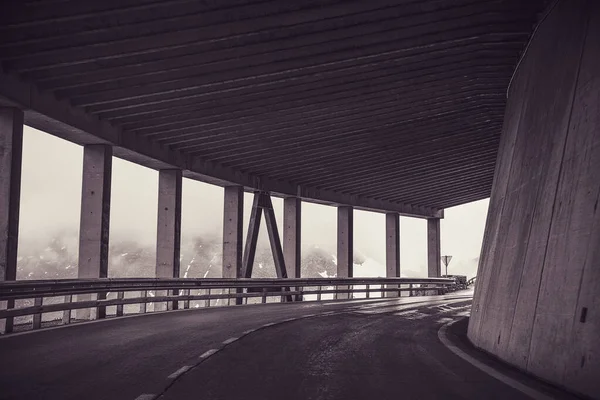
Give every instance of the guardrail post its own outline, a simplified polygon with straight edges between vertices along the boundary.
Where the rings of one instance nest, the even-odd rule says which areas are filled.
[[[318,286],[317,301],[321,301],[321,296],[322,286]]]
[[[184,300],[184,305],[183,303],[184,309],[189,309],[190,307],[190,300],[188,299],[186,300]],[[184,296],[190,296],[191,292],[191,289],[187,289],[189,290],[184,290],[183,293]]]
[[[123,316],[124,312],[124,307],[122,303],[116,305],[116,316],[118,317]],[[117,299],[119,300],[123,300],[124,298],[124,293],[123,291],[119,291],[118,293],[117,291]]]
[[[106,318],[106,306],[104,305],[98,305],[96,309],[96,319],[102,319]],[[108,292],[99,292],[97,295],[97,300],[100,301],[105,300],[107,297]]]
[[[39,329],[41,328],[42,320],[42,314],[40,311],[39,313],[35,313],[33,316],[32,327],[34,329]],[[37,307],[42,307],[43,303],[43,297],[36,297],[34,300],[34,306]]]
[[[63,313],[62,319],[62,323],[66,325],[71,323],[71,314],[72,310],[68,309],[70,310],[64,310]],[[72,301],[73,296],[71,295],[68,295],[64,296],[64,303],[69,305]]]
[[[0,107],[0,166],[0,196],[2,200],[0,208],[0,257],[0,281],[12,281],[16,280],[20,201],[23,130],[24,113],[21,109],[10,107]],[[13,317],[0,320],[0,332],[9,333],[13,331]],[[14,308],[14,300],[0,301],[0,310]]]
[[[262,303],[264,304],[266,303],[267,293],[267,288],[263,288],[262,291]]]
[[[368,283],[366,286],[366,296],[365,296],[368,300],[370,297],[370,286]]]
[[[139,311],[141,314],[145,314],[147,311],[147,290],[146,292],[145,290],[140,292],[141,297],[145,299],[140,303],[140,307]]]
[[[211,289],[209,289],[211,288],[207,289],[207,293],[206,294],[208,295],[208,299],[206,301],[205,305],[206,307],[210,307],[211,305]]]

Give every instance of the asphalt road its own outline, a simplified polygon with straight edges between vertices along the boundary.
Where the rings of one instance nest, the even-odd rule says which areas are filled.
[[[460,318],[468,313],[470,296],[460,293],[456,295],[363,301],[255,305],[192,310],[110,320],[0,338],[0,399],[54,399],[149,400],[161,395],[161,399],[405,399],[524,399],[529,397],[481,371],[448,350],[437,337],[439,327],[450,320]]]

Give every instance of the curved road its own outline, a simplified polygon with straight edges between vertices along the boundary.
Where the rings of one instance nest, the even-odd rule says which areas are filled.
[[[0,399],[100,399],[146,400],[157,398],[166,399],[437,399],[525,399],[529,397],[488,375],[454,354],[438,340],[438,330],[443,323],[466,316],[471,302],[470,292],[444,296],[338,302],[333,301],[229,307],[181,311],[108,320],[0,338]]]

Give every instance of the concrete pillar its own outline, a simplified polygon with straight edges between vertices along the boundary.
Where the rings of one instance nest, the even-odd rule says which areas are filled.
[[[157,230],[156,263],[155,276],[158,278],[179,278],[180,274],[180,253],[181,231],[182,171],[177,169],[166,169],[159,171]],[[154,310],[164,310],[166,304],[162,303],[155,303]],[[175,301],[168,305],[170,309],[177,309],[178,302]]]
[[[157,230],[156,274],[154,275],[158,278],[179,278],[180,274],[180,253],[181,231],[182,174],[181,170],[173,169],[159,170],[159,184]]]
[[[111,182],[112,162],[112,147],[104,144],[84,145],[80,223],[79,244],[78,279],[106,278],[108,271],[109,225],[110,217]],[[89,309],[78,309],[76,313],[76,319],[89,319],[94,317]],[[105,307],[97,307],[95,318],[104,318],[106,313]],[[94,296],[90,294],[78,295],[78,301],[90,301]],[[99,294],[98,299],[106,298],[104,294]]]
[[[111,186],[112,158],[112,147],[104,144],[97,144],[84,146],[81,207],[79,245],[78,279],[93,278],[106,278],[108,271],[108,256]]]
[[[287,269],[288,277],[293,278],[301,278],[301,199],[292,197],[284,199],[284,217],[283,240],[283,248],[285,263]]]
[[[394,213],[386,213],[386,277],[391,278],[400,277],[400,218],[398,214]],[[395,292],[386,292],[386,297],[397,297],[399,293]],[[388,288],[398,288],[398,285],[388,285]]]
[[[24,114],[20,109],[0,107],[0,114],[0,281],[11,280],[16,280],[20,193],[22,153],[23,127]],[[13,319],[2,319],[0,323],[0,332],[12,332]],[[5,302],[0,302],[0,309],[12,308],[15,301]]]
[[[340,206],[338,209],[338,221],[337,225],[338,231],[337,237],[338,241],[337,246],[337,277],[341,278],[352,277],[353,275],[353,207],[349,206]],[[351,298],[350,293],[340,293],[336,298],[343,299]],[[343,289],[344,287],[339,286],[339,289]]]
[[[239,186],[229,186],[224,188],[224,212],[223,235],[223,251],[222,274],[222,278],[241,278],[242,266],[243,218],[243,187]]]
[[[441,277],[441,251],[440,228],[440,218],[427,219],[427,241],[428,263],[428,277]]]
[[[340,206],[338,209],[338,222],[337,226],[338,230],[337,257],[337,277],[344,278],[353,276],[353,207],[349,206]]]

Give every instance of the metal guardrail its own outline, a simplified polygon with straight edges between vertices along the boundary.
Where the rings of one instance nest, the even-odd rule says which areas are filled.
[[[467,281],[467,287],[475,283],[477,278],[476,276],[471,278]]]
[[[252,298],[260,298],[261,303],[266,303],[269,297],[279,297],[281,302],[302,301],[306,295],[316,295],[316,301],[322,300],[322,294],[333,294],[335,299],[352,299],[354,293],[365,293],[365,298],[372,298],[371,294],[379,292],[381,298],[387,293],[394,293],[397,297],[403,292],[408,292],[410,296],[417,294],[441,294],[458,289],[453,279],[437,278],[314,278],[262,279],[258,278],[244,279],[192,279],[184,278],[176,279],[135,278],[119,279],[96,279],[43,280],[31,281],[10,281],[0,283],[0,301],[6,302],[6,307],[0,311],[0,319],[6,319],[6,333],[12,332],[13,318],[24,316],[33,315],[32,324],[33,330],[41,327],[42,313],[63,312],[62,323],[67,325],[72,320],[71,310],[96,309],[96,319],[106,318],[106,307],[116,306],[116,316],[123,316],[125,305],[140,304],[139,313],[147,312],[147,304],[154,304],[154,311],[184,309],[190,308],[190,301],[204,301],[204,307],[211,307],[211,300],[227,300],[228,306],[233,299],[235,304],[242,304]],[[64,301],[52,304],[44,304],[44,298],[62,296]],[[33,305],[15,308],[15,301],[33,299]],[[116,298],[108,299],[108,293],[116,293]],[[124,295],[132,292],[139,293],[130,298]]]

